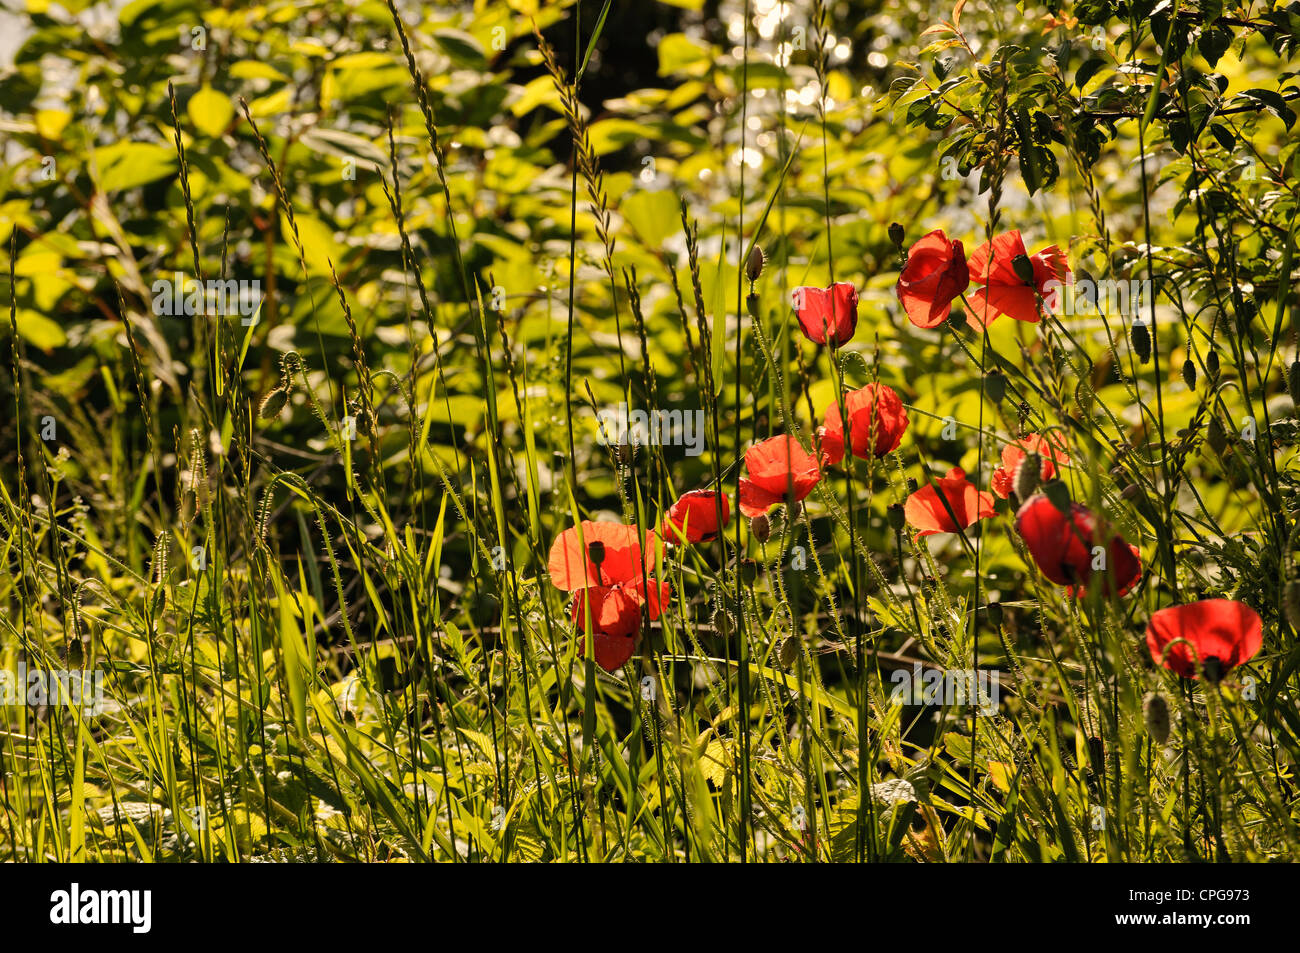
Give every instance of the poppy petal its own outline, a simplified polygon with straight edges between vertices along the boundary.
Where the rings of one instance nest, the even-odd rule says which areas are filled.
[[[1197,678],[1207,659],[1216,658],[1228,669],[1254,658],[1262,646],[1262,623],[1258,613],[1245,603],[1227,599],[1209,599],[1193,603],[1169,607],[1153,613],[1146,634],[1147,645],[1154,661],[1185,677]]]

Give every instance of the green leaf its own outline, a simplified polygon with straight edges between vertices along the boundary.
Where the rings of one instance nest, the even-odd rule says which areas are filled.
[[[1242,91],[1241,95],[1255,101],[1282,120],[1288,131],[1295,121],[1295,115],[1283,97],[1274,90],[1257,88]]]
[[[18,333],[32,345],[46,352],[65,345],[67,341],[67,336],[62,326],[51,319],[37,312],[26,309],[21,309],[15,314]]]
[[[477,39],[467,32],[445,28],[433,32],[433,39],[448,56],[460,66],[482,69],[487,63],[484,52]]]
[[[653,248],[662,246],[665,239],[679,228],[678,202],[672,192],[665,190],[654,191],[638,190],[621,200],[619,211],[647,245]]]
[[[205,85],[191,97],[187,105],[187,113],[194,126],[201,132],[210,138],[218,138],[225,132],[234,116],[234,109],[229,97],[217,92],[210,87]]]
[[[177,159],[171,148],[154,144],[121,142],[98,151],[96,155],[100,171],[98,184],[101,191],[110,192],[138,187],[174,174]]]
[[[710,69],[711,61],[709,47],[696,42],[682,33],[674,33],[661,38],[658,49],[660,76],[683,74],[699,78],[706,75]]]
[[[574,81],[575,85],[581,80],[603,30],[612,0],[606,0],[600,13],[596,24],[589,39],[583,59]]]

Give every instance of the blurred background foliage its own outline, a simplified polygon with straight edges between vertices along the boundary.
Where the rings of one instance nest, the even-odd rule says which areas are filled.
[[[780,179],[763,242],[774,265],[763,283],[763,314],[778,346],[789,346],[788,290],[841,278],[863,287],[863,327],[853,345],[921,411],[912,426],[932,462],[972,463],[971,453],[934,440],[945,415],[969,423],[979,407],[975,381],[949,341],[907,327],[892,295],[898,260],[885,228],[902,221],[911,240],[938,226],[972,247],[982,239],[988,173],[1005,153],[1013,171],[1000,201],[1002,227],[1020,227],[1032,249],[1052,241],[1069,250],[1074,267],[1101,277],[1138,277],[1145,240],[1142,173],[1150,180],[1150,239],[1181,296],[1200,299],[1226,269],[1188,202],[1243,226],[1233,266],[1256,306],[1269,301],[1280,243],[1294,216],[1291,43],[1296,3],[1249,18],[1161,3],[1012,6],[840,2],[826,5],[825,122],[818,111],[815,7],[756,0],[747,59],[740,2],[612,3],[579,89],[615,223],[615,268],[635,267],[653,363],[666,405],[698,407],[690,338],[668,271],[685,275],[679,200],[701,226],[704,304],[733,335],[737,219],[750,229]],[[423,394],[433,370],[431,339],[412,282],[417,267],[431,297],[449,393],[435,413],[431,444],[450,467],[455,451],[484,441],[483,376],[450,244],[448,214],[388,9],[382,2],[219,4],[145,0],[116,5],[30,0],[15,17],[21,39],[0,76],[5,161],[0,170],[0,232],[17,231],[17,326],[33,352],[43,405],[95,422],[130,400],[123,319],[137,324],[148,374],[173,397],[161,432],[181,427],[196,325],[150,312],[153,281],[193,272],[166,85],[174,84],[188,154],[201,271],[260,283],[265,299],[250,341],[247,384],[255,394],[272,387],[281,352],[298,351],[317,375],[351,364],[346,320],[328,281],[331,261],[350,299],[372,366],[403,374],[418,359]],[[566,64],[576,63],[572,4],[520,2],[401,4],[447,153],[448,184],[466,266],[486,296],[499,287],[505,302],[487,317],[502,323],[515,356],[546,354],[527,383],[555,407],[563,406],[561,350],[550,345],[564,328],[569,260],[570,134],[531,34],[535,20]],[[573,382],[588,381],[599,404],[617,400],[617,347],[635,353],[634,337],[617,325],[586,202],[578,210]],[[578,401],[587,502],[613,498],[614,475],[594,442],[594,418]],[[238,99],[260,125],[297,215],[306,273]],[[293,420],[275,431],[279,443],[321,448],[318,426],[300,396]],[[1162,298],[1161,314],[1173,317],[1165,367],[1176,390],[1188,323]],[[723,387],[724,440],[737,414],[760,436],[771,426],[770,405],[732,407]],[[385,185],[397,176],[416,260],[406,262]],[[539,447],[561,454],[563,422],[552,416],[537,435]],[[1151,104],[1144,170],[1132,127]],[[831,395],[825,373],[808,377],[817,414]],[[1168,407],[1176,428],[1192,417],[1190,392]],[[683,461],[683,489],[707,476],[701,460]],[[755,360],[740,367],[745,393],[772,382],[754,380]],[[995,342],[1009,348],[1018,329],[999,327]],[[998,113],[990,100],[997,88],[1010,94]],[[582,10],[588,37],[600,7]],[[1165,51],[1187,61],[1175,76]]]

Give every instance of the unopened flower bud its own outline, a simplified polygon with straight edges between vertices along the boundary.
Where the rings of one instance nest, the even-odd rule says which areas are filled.
[[[1190,389],[1194,389],[1196,385],[1197,375],[1195,363],[1189,358],[1184,363],[1182,369],[1182,375],[1186,386]]]
[[[259,417],[263,419],[271,419],[277,417],[283,410],[287,402],[289,391],[284,385],[280,384],[265,395],[259,407]]]
[[[1205,362],[1207,373],[1211,379],[1217,378],[1220,368],[1220,361],[1216,350],[1211,349],[1206,355]]]
[[[986,605],[986,610],[989,621],[994,627],[1001,627],[1003,620],[1003,610],[1000,603],[994,602]]]
[[[1156,692],[1149,692],[1143,700],[1143,713],[1146,730],[1152,741],[1158,745],[1163,745],[1169,737],[1171,724],[1169,707],[1167,702],[1163,696]]]
[[[888,521],[892,529],[896,532],[901,532],[905,525],[906,519],[905,511],[902,504],[894,503],[888,505],[887,510]]]
[[[795,662],[798,656],[800,647],[798,635],[789,635],[782,643],[779,649],[779,656],[782,666],[789,669]]]
[[[1227,447],[1227,436],[1226,431],[1220,419],[1216,416],[1210,418],[1207,429],[1207,442],[1216,455],[1222,455]]]
[[[1022,500],[1028,499],[1034,492],[1040,482],[1042,462],[1038,452],[1029,452],[1025,456],[1016,467],[1014,479],[1014,487],[1017,497]]]
[[[904,226],[897,222],[892,222],[888,227],[888,234],[891,242],[900,250],[902,249],[905,233]]]
[[[761,274],[765,263],[765,256],[761,247],[755,242],[746,260],[745,269],[746,276],[749,282],[753,283],[757,281]]]
[[[1300,579],[1289,581],[1284,590],[1284,600],[1287,617],[1293,629],[1300,632]]]
[[[592,563],[598,567],[604,562],[606,554],[605,546],[602,541],[597,540],[589,543],[587,547],[589,559]]]
[[[1151,358],[1151,338],[1147,325],[1141,321],[1137,321],[1132,325],[1130,335],[1133,348],[1139,359],[1139,363],[1146,364]]]
[[[750,530],[760,544],[767,542],[770,537],[770,522],[769,517],[765,514],[759,514],[751,518],[750,523]]]

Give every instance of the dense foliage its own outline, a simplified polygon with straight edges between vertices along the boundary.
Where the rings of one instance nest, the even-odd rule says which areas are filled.
[[[86,0],[28,0],[12,64],[0,63],[0,295],[10,314],[0,325],[0,672],[101,672],[103,705],[13,702],[0,708],[0,859],[879,860],[1293,860],[1300,837],[1298,475],[1300,337],[1295,312],[1299,4],[1080,1],[1042,6],[753,0],[259,3],[133,0],[109,16]],[[674,423],[647,442],[625,433],[637,410]]]

